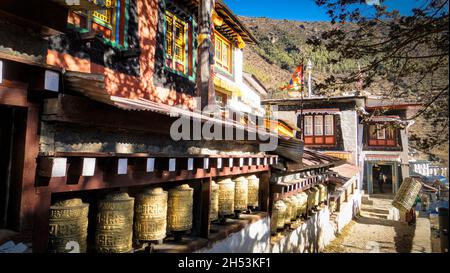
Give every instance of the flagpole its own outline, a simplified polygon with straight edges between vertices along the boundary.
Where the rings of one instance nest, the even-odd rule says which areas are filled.
[[[304,90],[303,85],[304,87],[303,80],[303,74],[304,68],[303,70],[304,62],[304,58],[302,57],[301,61],[302,69],[301,94],[301,98],[300,113],[301,121],[300,125],[301,135],[301,140],[304,141],[304,125],[303,108],[303,94]]]

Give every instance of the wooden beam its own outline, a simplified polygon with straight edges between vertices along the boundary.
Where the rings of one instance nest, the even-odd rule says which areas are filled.
[[[170,134],[170,127],[174,118],[149,111],[126,111],[113,106],[97,102],[84,98],[61,94],[57,98],[45,100],[44,109],[42,117],[43,121],[55,121],[82,124],[88,126],[97,126],[107,128],[136,130],[165,134]],[[151,124],[148,120],[152,120]]]
[[[0,16],[7,16],[16,23],[29,27],[38,33],[45,36],[50,35],[55,35],[65,33],[67,29],[68,8],[52,1],[30,0],[2,0],[0,3],[0,9],[1,13]]]
[[[0,84],[0,104],[15,106],[24,107],[28,107],[27,93],[28,84],[23,84],[11,82],[4,79],[3,78],[3,83]]]
[[[80,177],[79,183],[75,184],[67,184],[69,178],[65,177],[55,177],[49,178],[45,186],[40,186],[37,188],[37,192],[65,192],[112,188],[148,185],[159,183],[164,183],[177,182],[185,180],[190,180],[203,179],[211,177],[219,177],[235,175],[245,175],[253,173],[261,173],[269,171],[269,167],[268,166],[262,169],[254,170],[245,169],[245,170],[224,168],[220,170],[216,168],[210,168],[210,170],[197,169],[197,172],[182,172],[179,174],[176,172],[168,176],[160,175],[155,172],[151,173],[145,173],[137,171],[133,168],[129,168],[126,175],[116,175],[104,167],[96,169],[94,176],[88,177]]]

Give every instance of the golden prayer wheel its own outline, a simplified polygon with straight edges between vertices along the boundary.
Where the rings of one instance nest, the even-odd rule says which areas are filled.
[[[422,185],[419,180],[411,177],[406,177],[403,181],[392,203],[393,206],[403,212],[405,212],[411,209],[415,201],[415,200],[421,189]]]
[[[288,225],[291,223],[293,213],[295,210],[295,206],[293,202],[290,198],[284,198],[283,201],[286,205],[287,206],[285,216],[285,224]]]
[[[164,239],[166,237],[167,221],[167,207],[168,193],[160,187],[148,189],[137,195],[135,207],[135,213],[134,234],[136,240],[143,241],[155,241]]]
[[[313,187],[312,188],[314,192],[314,206],[318,206],[320,201],[320,191],[318,186],[317,185]]]
[[[299,216],[306,214],[307,210],[307,202],[308,196],[305,192],[301,192],[301,193],[296,194],[297,198],[299,201],[298,208],[298,212],[297,212]]]
[[[242,176],[240,176],[233,180],[235,183],[234,211],[243,211],[247,210],[248,204],[248,182],[246,178]]]
[[[50,206],[49,233],[49,243],[48,250],[52,253],[64,253],[69,252],[72,248],[66,249],[66,245],[69,246],[68,243],[72,241],[78,244],[80,253],[85,253],[87,245],[86,243],[88,222],[88,216],[89,204],[83,203],[81,199],[76,198],[57,202],[54,205]]]
[[[95,240],[96,248],[97,252],[104,253],[124,253],[132,251],[133,221],[134,205],[134,198],[130,197],[127,193],[120,193],[116,192],[107,195],[104,199],[99,202],[98,207]]]
[[[259,205],[259,179],[256,175],[252,175],[247,177],[248,185],[248,206],[251,207],[258,207]]]
[[[325,185],[321,184],[318,185],[319,191],[319,199],[320,203],[326,202],[327,200],[327,187]]]
[[[299,201],[295,195],[292,195],[288,198],[291,200],[293,208],[292,206],[292,210],[291,215],[291,220],[294,221],[298,218],[298,213]]]
[[[286,204],[281,200],[279,200],[274,203],[272,210],[271,223],[271,232],[272,234],[276,233],[277,229],[281,229],[284,228],[285,220],[285,216],[287,208]]]
[[[230,215],[235,213],[234,212],[235,184],[229,177],[228,179],[220,180],[222,181],[218,182],[219,188],[219,215],[224,216]]]
[[[168,199],[168,220],[167,222],[169,230],[177,232],[180,231],[187,231],[192,228],[193,208],[193,190],[188,184],[184,184],[173,189],[169,190]]]
[[[315,205],[314,206],[315,196],[315,190],[314,192],[313,188],[309,188],[306,192],[308,197],[307,198],[307,209],[309,210],[313,209]]]
[[[211,181],[211,187],[210,206],[210,221],[213,221],[218,220],[219,208],[219,186],[215,181]]]

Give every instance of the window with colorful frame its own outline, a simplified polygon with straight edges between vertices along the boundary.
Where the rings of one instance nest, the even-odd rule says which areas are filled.
[[[194,39],[194,35],[193,31],[195,22],[192,19],[186,20],[167,10],[164,17],[164,35],[165,67],[178,74],[189,77],[189,79],[194,80],[194,68],[193,68],[195,51],[193,43]]]
[[[395,146],[397,145],[396,128],[391,125],[377,124],[370,124],[368,130],[368,136],[369,134],[368,142],[369,146]]]
[[[305,145],[318,145],[335,146],[335,126],[334,115],[328,114],[318,114],[314,115],[303,115],[303,136]]]
[[[106,43],[119,48],[127,48],[128,46],[126,37],[127,35],[128,20],[129,14],[128,15],[129,0],[105,0],[105,5],[106,9],[102,10],[83,10],[71,11],[69,12],[68,21],[69,27],[72,27],[81,32],[92,32],[90,31],[101,33]],[[94,0],[95,4],[96,0]]]
[[[232,45],[230,41],[226,39],[226,38],[216,31],[215,31],[214,35],[215,43],[215,65],[225,71],[231,74],[232,72]]]

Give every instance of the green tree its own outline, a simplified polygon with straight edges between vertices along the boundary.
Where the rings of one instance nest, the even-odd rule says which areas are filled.
[[[433,125],[434,130],[419,136],[412,136],[419,148],[427,150],[444,143],[448,143],[449,137],[448,95],[449,89],[448,63],[449,57],[449,29],[448,0],[417,0],[417,8],[412,9],[411,15],[402,15],[396,10],[388,11],[384,0],[380,0],[380,5],[364,5],[364,9],[360,8],[365,1],[357,0],[315,0],[316,4],[327,9],[333,26],[330,30],[324,31],[321,36],[308,39],[307,43],[317,48],[326,48],[330,53],[331,58],[327,60],[329,64],[343,63],[350,59],[360,64],[360,70],[356,69],[349,73],[331,75],[315,88],[343,89],[347,86],[352,86],[359,81],[363,89],[369,88],[377,83],[379,79],[387,80],[389,89],[383,92],[385,96],[392,99],[401,98],[423,102],[423,108],[411,118],[423,118]],[[345,32],[341,26],[346,26]],[[342,70],[347,69],[344,64]]]

